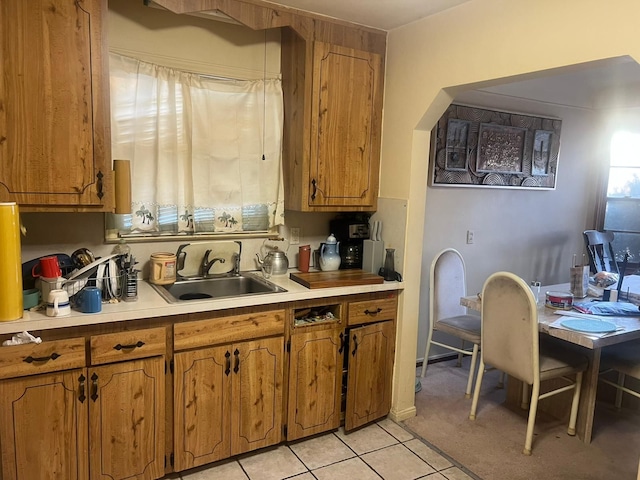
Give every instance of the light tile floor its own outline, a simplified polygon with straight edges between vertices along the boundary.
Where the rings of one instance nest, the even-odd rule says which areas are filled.
[[[280,480],[284,479],[301,480],[414,480],[418,479],[439,480],[480,480],[477,476],[405,429],[400,425],[388,419],[383,420],[348,434],[341,428],[335,432],[243,455],[233,460],[217,463],[212,466],[194,469],[176,474],[167,478],[189,480]]]

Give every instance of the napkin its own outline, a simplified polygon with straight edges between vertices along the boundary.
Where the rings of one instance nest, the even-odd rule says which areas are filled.
[[[13,335],[11,340],[6,340],[1,344],[4,346],[18,345],[32,343],[40,344],[42,341],[40,337],[35,337],[26,331]]]

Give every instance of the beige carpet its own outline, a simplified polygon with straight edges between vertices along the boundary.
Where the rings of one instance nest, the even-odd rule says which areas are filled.
[[[623,408],[621,412],[616,412],[612,405],[602,402],[598,404],[592,441],[590,445],[566,434],[566,423],[553,419],[542,413],[537,416],[532,456],[522,455],[526,428],[526,412],[519,409],[511,409],[504,405],[505,391],[496,389],[498,371],[486,373],[478,406],[477,418],[474,422],[468,419],[471,401],[464,398],[468,363],[461,368],[454,368],[455,360],[429,365],[426,376],[422,381],[422,390],[416,394],[417,416],[403,422],[406,427],[484,480],[525,480],[539,478],[550,480],[578,479],[583,480],[636,480],[640,450],[640,414]]]

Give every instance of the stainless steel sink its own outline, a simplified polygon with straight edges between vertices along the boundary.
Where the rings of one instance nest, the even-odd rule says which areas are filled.
[[[178,303],[188,301],[214,299],[285,292],[286,290],[264,279],[254,276],[246,276],[242,274],[232,276],[188,279],[180,280],[170,285],[160,285],[150,284],[166,300],[171,303]]]

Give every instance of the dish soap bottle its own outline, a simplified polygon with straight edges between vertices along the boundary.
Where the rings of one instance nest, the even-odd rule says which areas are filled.
[[[320,251],[320,257],[319,261],[321,271],[334,271],[339,269],[341,261],[340,255],[338,251],[339,244],[333,234],[330,234]]]

